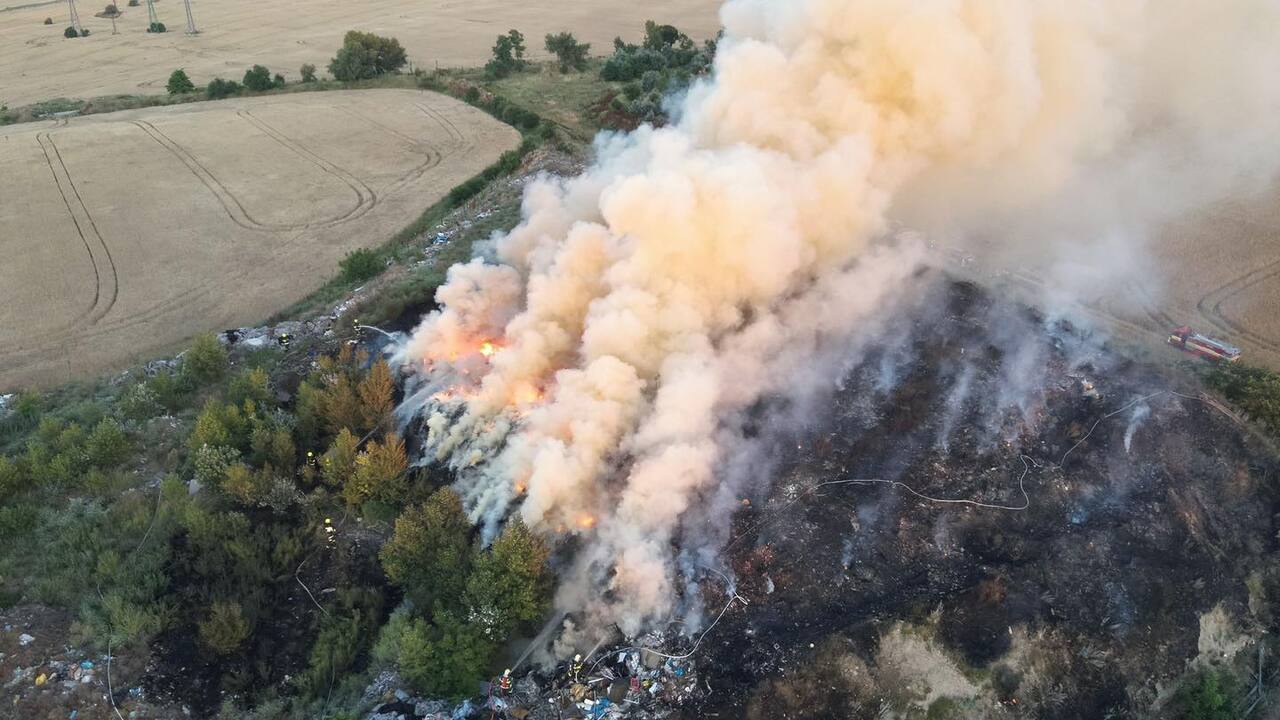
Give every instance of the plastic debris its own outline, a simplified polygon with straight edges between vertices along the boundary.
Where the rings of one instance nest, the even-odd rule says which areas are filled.
[[[35,638],[28,634],[24,633],[19,636],[18,640],[20,646],[26,646],[33,642]]]
[[[47,682],[48,678],[47,674],[43,673],[37,676],[34,683],[37,687],[42,686]]]

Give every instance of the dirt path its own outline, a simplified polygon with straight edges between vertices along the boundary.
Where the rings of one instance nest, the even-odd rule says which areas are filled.
[[[0,137],[0,253],[0,390],[68,380],[149,359],[199,332],[253,323],[306,295],[334,274],[339,260],[351,249],[382,243],[460,181],[474,175],[520,141],[517,132],[469,106],[440,95],[407,89],[299,94],[186,105],[8,127]]]
[[[216,76],[239,81],[247,67],[259,63],[296,81],[301,64],[312,63],[323,71],[347,30],[356,29],[394,36],[406,47],[411,62],[418,68],[472,66],[485,63],[496,36],[514,27],[525,34],[531,58],[546,57],[542,38],[548,33],[568,30],[592,45],[595,54],[609,53],[616,35],[636,40],[646,19],[674,23],[697,40],[716,34],[719,0],[653,0],[643,3],[602,0],[572,3],[559,0],[374,0],[354,3],[343,0],[300,0],[296,2],[252,3],[239,0],[191,0],[199,35],[185,36],[185,12],[179,0],[156,0],[157,13],[170,32],[148,34],[146,6],[130,7],[119,1],[123,14],[116,22],[119,34],[111,35],[111,20],[94,17],[107,3],[103,1],[77,4],[83,26],[92,31],[89,37],[66,41],[62,35],[70,20],[66,2],[0,11],[0,103],[13,107],[58,97],[87,97],[113,94],[160,93],[171,70],[182,66],[199,86]],[[54,22],[43,26],[46,16]]]

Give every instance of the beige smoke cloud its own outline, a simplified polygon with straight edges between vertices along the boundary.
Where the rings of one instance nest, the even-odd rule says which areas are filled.
[[[398,355],[420,387],[404,408],[427,419],[429,452],[455,466],[472,516],[491,532],[513,507],[536,529],[582,533],[587,540],[559,599],[563,607],[634,632],[672,612],[677,594],[673,546],[683,524],[727,524],[723,503],[710,507],[727,451],[724,421],[769,394],[786,393],[795,374],[819,372],[810,364],[819,346],[877,329],[879,309],[909,282],[925,256],[921,243],[889,237],[895,221],[953,230],[1014,226],[1031,212],[1066,217],[1061,198],[1097,212],[1098,227],[1142,221],[1274,170],[1274,150],[1250,153],[1243,146],[1275,129],[1280,87],[1263,69],[1280,67],[1270,36],[1280,12],[1270,0],[1140,2],[1136,0],[730,0],[721,11],[725,28],[712,79],[689,90],[672,125],[599,140],[596,163],[578,178],[537,180],[526,191],[520,225],[495,241],[493,261],[456,266],[437,296],[442,308],[427,317]],[[1129,205],[1116,199],[1174,178],[1175,202],[1147,190]],[[1009,232],[1022,252],[1050,253],[1052,243]],[[1189,181],[1198,165],[1213,182]],[[1096,226],[1073,217],[1075,230]]]

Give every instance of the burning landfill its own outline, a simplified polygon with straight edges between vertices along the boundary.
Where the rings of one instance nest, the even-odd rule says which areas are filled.
[[[741,666],[715,677],[729,697],[808,653],[850,658],[843,669],[814,665],[814,684],[840,674],[847,689],[907,661],[861,652],[873,625],[957,602],[957,619],[941,621],[939,634],[980,664],[1073,633],[1098,635],[1097,648],[1189,614],[1208,589],[1171,599],[1106,572],[1153,548],[1185,548],[1169,536],[1183,517],[1193,540],[1224,558],[1236,550],[1202,523],[1229,503],[1149,453],[1161,448],[1216,478],[1260,463],[1231,419],[1199,399],[1172,393],[1166,380],[1120,361],[1063,318],[1118,277],[1142,282],[1145,231],[1166,218],[1269,179],[1277,166],[1280,84],[1269,79],[1280,62],[1280,7],[1267,0],[1094,1],[729,0],[713,75],[673,101],[672,124],[598,139],[596,164],[575,179],[545,178],[527,188],[520,225],[492,240],[486,257],[451,268],[434,310],[394,352],[410,385],[400,417],[421,432],[422,461],[451,467],[472,518],[490,538],[513,512],[542,532],[563,537],[553,656],[589,653],[598,692],[581,701],[594,713],[604,699],[675,693],[696,708],[713,693],[709,675],[694,681],[697,643],[721,620],[705,658]],[[1002,305],[931,270],[935,244],[981,247],[984,254],[1047,267],[1046,317]],[[1171,671],[1177,655],[1165,648],[1104,685]],[[1228,443],[1213,451],[1196,426],[1218,428]],[[1190,582],[1212,571],[1193,558],[1179,571]],[[850,628],[850,648],[831,646],[830,633]],[[1038,693],[1069,692],[1040,677]],[[1265,521],[1244,510],[1239,528]],[[654,652],[665,635],[672,637],[666,656]],[[1069,568],[1052,579],[1037,566]]]

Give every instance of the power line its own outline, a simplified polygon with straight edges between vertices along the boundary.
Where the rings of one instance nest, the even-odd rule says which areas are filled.
[[[185,9],[187,21],[186,34],[191,35],[199,34],[195,25],[193,15],[192,13],[190,0],[184,0]]]

